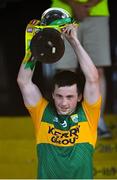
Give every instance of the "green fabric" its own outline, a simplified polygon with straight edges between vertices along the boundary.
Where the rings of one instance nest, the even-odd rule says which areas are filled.
[[[90,12],[90,16],[108,16],[109,15],[108,2],[107,0],[102,0],[101,2],[96,5],[96,6],[91,8]],[[70,6],[68,4],[64,3],[60,0],[51,0],[52,4],[51,2],[51,7],[57,7],[62,8],[66,10],[72,15],[72,11]],[[78,0],[81,2],[85,2],[88,0]]]
[[[37,154],[40,155],[38,170],[38,174],[37,178],[40,179],[92,179],[93,177],[93,168],[92,159],[93,149],[91,145],[87,143],[83,143],[70,147],[58,147],[48,144],[43,144],[37,145]]]
[[[94,149],[92,145],[87,142],[85,143],[75,143],[75,138],[79,138],[77,137],[73,138],[72,135],[69,139],[64,136],[64,138],[59,139],[60,142],[56,142],[55,145],[45,143],[37,144],[38,166],[38,179],[80,179],[92,179],[93,175],[93,169],[92,160]],[[84,111],[81,105],[77,107],[76,111],[71,115],[67,116],[63,115],[62,116],[57,114],[55,110],[51,104],[48,104],[44,112],[42,119],[42,123],[45,122],[49,125],[53,124],[57,134],[57,130],[62,130],[62,131],[64,135],[64,131],[72,131],[70,130],[73,126],[77,126],[78,127],[72,130],[75,131],[79,131],[80,127],[78,123],[81,122],[79,123],[87,122],[87,119]],[[62,147],[56,146],[56,143],[61,144],[67,144],[67,141],[70,141],[69,146],[65,147],[61,146]],[[64,128],[61,124],[64,120],[67,122],[67,126],[65,127]],[[53,132],[52,131],[49,133],[53,134],[54,140],[53,138],[54,142],[56,140],[57,141],[57,135],[54,136]],[[85,134],[85,129],[84,132]]]
[[[33,70],[37,62],[37,60],[35,59],[32,60],[31,58],[26,62],[24,62],[25,65],[25,69],[29,69],[28,68],[32,70]]]
[[[62,19],[58,19],[53,21],[48,25],[57,25],[61,26],[65,24],[69,24],[74,22],[74,19],[70,18],[64,18]]]
[[[42,122],[46,122],[52,124],[53,124],[53,120],[57,117],[61,123],[65,120],[67,122],[68,126],[65,128],[64,128],[58,123],[54,123],[55,128],[65,131],[70,129],[69,128],[77,124],[71,120],[73,119],[71,118],[72,114],[71,115],[67,116],[69,115],[59,115],[61,116],[57,115],[57,114],[54,108],[52,108],[51,104],[48,104],[45,110],[42,118]],[[82,122],[86,121],[85,122],[87,121],[86,116],[81,105],[80,108],[78,105],[78,107],[74,113],[73,114],[77,114],[78,116],[78,122]]]

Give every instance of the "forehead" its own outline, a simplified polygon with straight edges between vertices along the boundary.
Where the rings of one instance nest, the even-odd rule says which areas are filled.
[[[66,94],[67,95],[77,93],[77,86],[75,83],[74,85],[68,86],[57,87],[59,86],[57,85],[55,85],[55,88],[54,93],[61,94]]]

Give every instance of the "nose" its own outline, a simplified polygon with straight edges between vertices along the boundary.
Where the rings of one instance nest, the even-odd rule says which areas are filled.
[[[63,105],[61,106],[66,106],[67,104],[67,99],[65,98],[63,98],[61,104]]]

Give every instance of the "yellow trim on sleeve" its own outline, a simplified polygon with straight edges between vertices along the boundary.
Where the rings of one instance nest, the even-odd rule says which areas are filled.
[[[82,103],[83,108],[87,118],[90,128],[92,132],[92,135],[95,136],[95,141],[97,138],[97,132],[98,122],[100,117],[101,107],[102,97],[100,96],[96,103],[92,104],[90,104],[84,100]]]
[[[84,105],[88,106],[92,108],[100,106],[100,105],[102,101],[102,96],[100,96],[96,102],[92,104],[90,104],[84,99],[85,100],[81,103]]]
[[[32,118],[32,119],[35,129],[36,136],[37,136],[39,129],[41,121],[43,114],[44,111],[48,103],[48,101],[46,99],[42,98],[37,102],[38,103],[34,106],[27,106],[27,108]]]

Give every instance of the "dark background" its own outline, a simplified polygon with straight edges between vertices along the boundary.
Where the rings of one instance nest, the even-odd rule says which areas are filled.
[[[44,5],[39,3],[43,3],[38,0],[29,1],[19,0],[0,0],[0,115],[3,116],[26,115],[27,113],[26,109],[25,109],[20,91],[16,81],[19,68],[21,63],[24,56],[25,33],[25,29],[27,25],[31,19],[40,19],[41,15],[45,9],[49,8],[51,2],[48,0],[43,1]],[[110,40],[111,46],[112,66],[105,69],[107,84],[107,96],[105,113],[117,113],[117,65],[116,67],[117,61],[117,19],[116,21],[117,14],[116,5],[116,1],[108,0],[110,13]],[[38,79],[38,82],[43,91],[44,86],[43,81],[43,76],[41,64],[40,64],[35,72],[35,80]]]

